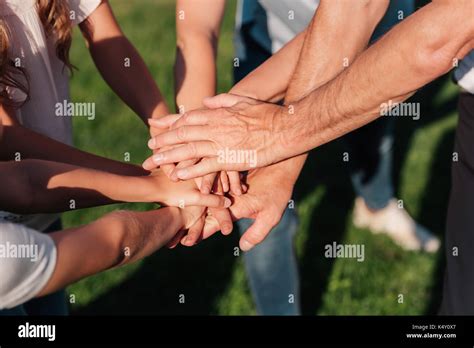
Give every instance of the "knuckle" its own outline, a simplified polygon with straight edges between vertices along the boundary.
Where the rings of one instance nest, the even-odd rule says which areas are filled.
[[[256,245],[260,243],[265,239],[266,235],[264,232],[260,231],[253,231],[253,233],[249,233],[247,237],[246,237],[249,242],[255,245]]]
[[[181,141],[186,140],[187,132],[187,128],[186,126],[182,126],[177,129],[177,139]]]
[[[192,113],[188,112],[185,112],[181,118],[183,124],[189,124],[191,122],[192,118]]]
[[[194,158],[196,157],[198,153],[198,149],[196,144],[192,142],[188,144],[187,145],[187,149],[190,156]]]
[[[274,213],[276,214],[272,214],[268,219],[268,223],[271,228],[270,229],[270,230],[278,224],[281,218],[282,214]]]

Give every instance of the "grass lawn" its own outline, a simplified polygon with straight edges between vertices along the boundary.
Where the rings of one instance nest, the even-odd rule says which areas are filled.
[[[384,314],[409,315],[435,313],[439,304],[443,254],[431,255],[403,251],[386,237],[355,228],[351,223],[354,195],[343,156],[344,146],[338,141],[313,151],[296,187],[294,198],[301,223],[295,242],[300,267],[302,305],[304,314],[337,315],[359,314],[380,315]],[[233,250],[238,242],[238,234],[227,237],[218,235],[195,247],[161,251],[139,263],[88,278],[70,286],[68,290],[75,300],[71,308],[74,314],[201,314],[244,315],[256,313],[245,275],[242,257],[234,257]],[[439,235],[443,237],[450,178],[450,167],[454,133],[457,117],[455,109],[456,87],[444,77],[422,90],[413,100],[421,103],[421,120],[414,122],[409,117],[397,120],[394,174],[397,195],[416,219]],[[141,163],[147,156],[147,131],[139,119],[110,91],[97,72],[77,31],[71,59],[79,69],[72,79],[72,100],[96,102],[96,121],[78,118],[74,120],[74,140],[78,148],[118,160],[123,160],[126,153],[130,154],[132,163]],[[168,102],[173,106],[173,68],[175,47],[174,20],[174,0],[111,0],[112,5],[123,29],[145,59]],[[219,46],[219,91],[225,91],[231,88],[233,47],[232,36],[235,2],[230,0]],[[324,245],[333,241],[365,245],[365,262],[358,262],[354,259],[324,259]],[[65,227],[87,223],[118,207],[111,206],[64,213]],[[153,207],[145,204],[126,204],[119,207],[143,210]],[[180,304],[178,300],[180,294],[186,295],[186,304]],[[400,293],[405,301],[398,303]]]

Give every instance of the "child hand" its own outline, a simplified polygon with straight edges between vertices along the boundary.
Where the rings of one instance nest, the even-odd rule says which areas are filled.
[[[218,208],[228,208],[231,204],[231,200],[226,197],[218,195],[201,193],[194,180],[181,181],[177,182],[171,182],[161,170],[154,170],[150,176],[144,178],[151,183],[150,189],[151,200],[166,206],[174,206],[182,208],[192,206],[196,206]]]

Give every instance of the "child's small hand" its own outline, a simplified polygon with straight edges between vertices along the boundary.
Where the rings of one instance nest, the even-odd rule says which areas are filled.
[[[189,239],[188,237],[190,236],[197,241],[201,239],[202,235],[205,216],[204,215],[207,209],[203,207],[195,206],[190,206],[179,210],[183,229],[178,232],[167,245],[168,248],[172,248],[176,247],[180,243],[184,245],[190,246],[196,243],[194,242],[189,245],[182,242]]]
[[[193,180],[174,182],[170,181],[164,173],[160,170],[154,170],[151,175],[145,178],[151,185],[149,189],[150,199],[165,206],[174,206],[182,208],[193,206],[220,208],[227,208],[231,206],[231,201],[229,198],[219,195],[201,193]]]

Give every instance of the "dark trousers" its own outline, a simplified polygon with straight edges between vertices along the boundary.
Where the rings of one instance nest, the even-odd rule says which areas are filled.
[[[445,315],[474,315],[474,95],[466,93],[461,93],[458,104],[459,120],[456,132],[455,147],[452,166],[452,184],[447,219],[446,242],[446,257],[447,265],[444,282],[443,299],[440,314]],[[458,161],[455,157],[457,153]]]

